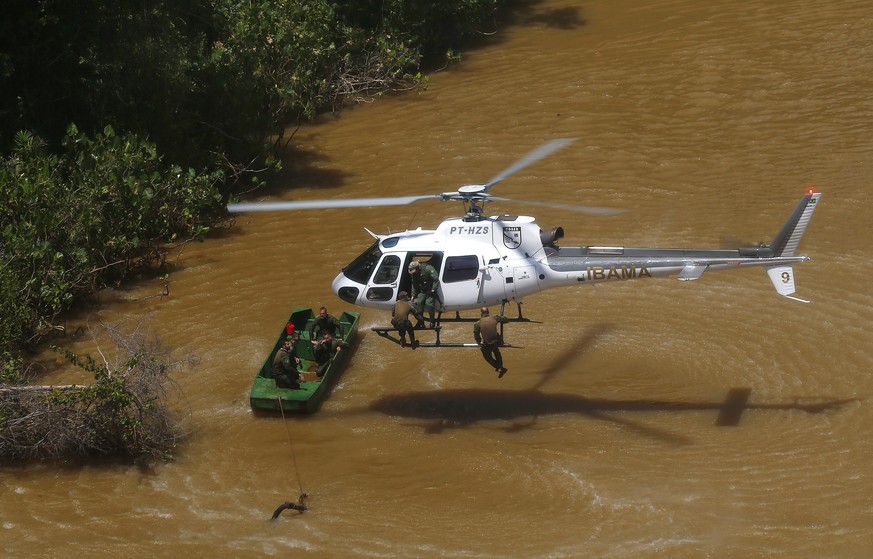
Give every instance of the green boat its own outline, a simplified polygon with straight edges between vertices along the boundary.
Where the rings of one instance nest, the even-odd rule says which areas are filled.
[[[343,312],[338,318],[343,327],[343,340],[348,344],[347,348],[335,354],[322,378],[318,378],[316,371],[317,365],[313,353],[309,330],[316,316],[315,312],[310,308],[296,307],[286,323],[294,325],[294,331],[300,333],[300,340],[295,351],[300,360],[301,381],[299,389],[281,388],[277,387],[271,373],[273,358],[287,337],[287,325],[282,330],[267,356],[254,381],[250,396],[250,404],[253,411],[265,411],[303,413],[313,413],[317,411],[344,368],[354,348],[360,317],[359,312]]]

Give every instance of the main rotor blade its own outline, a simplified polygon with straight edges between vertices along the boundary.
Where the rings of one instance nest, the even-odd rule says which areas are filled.
[[[562,138],[549,141],[536,148],[494,177],[484,185],[484,191],[487,191],[496,184],[511,175],[517,172],[531,164],[576,141],[576,138]]]
[[[255,202],[228,204],[227,208],[230,213],[236,213],[260,211],[273,211],[319,209],[338,208],[367,207],[405,205],[424,200],[441,200],[440,195],[422,195],[418,196],[369,198],[333,199],[309,200],[301,201]]]
[[[496,201],[516,203],[535,206],[558,209],[564,209],[593,215],[610,216],[625,213],[626,210],[603,207],[584,206],[568,204],[551,203],[519,200],[492,196],[488,196],[488,201]]]

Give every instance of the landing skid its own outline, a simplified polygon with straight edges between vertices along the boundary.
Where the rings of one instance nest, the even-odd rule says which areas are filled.
[[[437,324],[444,323],[451,323],[476,322],[481,318],[475,317],[461,317],[459,312],[455,311],[454,316],[444,317],[441,310],[437,315],[436,322]],[[517,302],[516,303],[518,313],[516,317],[506,317],[507,322],[542,323],[539,321],[535,321],[523,316],[521,307],[521,303]],[[501,305],[500,314],[503,315],[507,301],[503,301]]]
[[[424,326],[415,328],[415,332],[431,331],[435,332],[435,342],[423,342],[419,340],[418,347],[465,347],[476,348],[481,347],[477,344],[472,342],[468,343],[459,343],[443,342],[441,339],[442,323],[472,323],[477,322],[481,318],[467,317],[463,317],[456,311],[454,317],[444,318],[442,312],[438,313],[433,326]],[[372,327],[371,330],[380,336],[398,345],[402,345],[399,336],[397,328],[391,327]],[[507,317],[507,322],[516,322],[539,323],[523,316],[521,310],[520,303],[517,303],[518,309],[518,316],[513,318]],[[504,343],[499,347],[506,348],[521,348],[517,346],[508,343]],[[502,337],[504,324],[499,324],[501,336]],[[504,301],[502,305],[500,314],[502,315],[506,302]]]
[[[419,340],[418,348],[433,347],[465,347],[476,348],[481,347],[475,343],[460,343],[442,342],[440,335],[442,326],[415,328],[416,333],[427,331],[433,331],[437,334],[434,342],[423,342]],[[371,330],[380,336],[398,345],[402,345],[397,329],[392,327],[372,327]],[[520,346],[505,343],[500,346],[502,348],[519,348]],[[407,340],[407,348],[410,344]]]

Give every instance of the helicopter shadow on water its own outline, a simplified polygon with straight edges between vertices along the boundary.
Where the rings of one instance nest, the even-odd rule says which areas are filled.
[[[576,394],[540,392],[541,388],[565,369],[569,363],[611,330],[610,326],[601,326],[584,333],[545,367],[535,374],[541,377],[533,387],[523,390],[477,389],[449,389],[409,392],[385,396],[372,403],[368,409],[390,416],[408,418],[425,422],[420,424],[428,434],[438,434],[447,429],[467,428],[481,422],[509,422],[500,429],[508,433],[519,432],[533,428],[540,417],[567,414],[576,414],[611,423],[641,435],[676,445],[691,444],[691,439],[683,435],[669,432],[628,418],[626,412],[664,412],[713,411],[717,413],[714,425],[720,427],[737,426],[745,411],[783,411],[800,410],[811,414],[835,411],[858,398],[839,399],[814,397],[800,398],[788,403],[750,403],[751,388],[736,387],[729,390],[724,401],[674,401],[651,399],[624,400],[620,399],[590,398]]]

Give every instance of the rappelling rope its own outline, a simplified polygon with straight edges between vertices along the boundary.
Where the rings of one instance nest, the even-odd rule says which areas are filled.
[[[303,490],[299,470],[297,464],[296,454],[289,426],[285,416],[282,404],[281,396],[277,395],[277,398],[283,421],[288,439],[291,452],[294,469],[298,484],[298,488],[302,496]]]
[[[278,507],[273,514],[272,520],[275,520],[284,510],[293,509],[301,513],[307,510],[306,502],[307,494],[303,492],[302,484],[293,443],[289,426],[285,416],[282,404],[281,396],[277,395],[277,399],[291,450],[294,471],[296,476],[300,493],[296,504],[289,501],[287,501]]]

